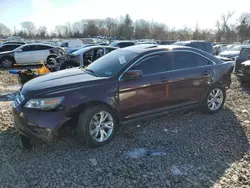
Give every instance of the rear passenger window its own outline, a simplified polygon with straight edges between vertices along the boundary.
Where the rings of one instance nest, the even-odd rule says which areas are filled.
[[[195,54],[197,63],[197,66],[201,66],[212,65],[213,63],[209,60],[197,54]]]
[[[106,48],[106,53],[108,53],[116,49],[114,48]]]
[[[131,70],[141,70],[145,76],[146,75],[147,75],[159,73],[167,71],[173,70],[173,65],[171,57],[170,58],[169,54],[162,54],[160,55],[152,56],[145,59],[141,61],[137,64],[132,67]]]
[[[52,48],[52,47],[44,45],[38,45],[37,48],[37,50],[47,50],[51,48]]]
[[[119,46],[121,48],[122,48],[134,45],[134,43],[126,42],[122,42],[124,43],[120,43]]]
[[[174,68],[175,70],[188,68],[197,67],[201,66],[212,65],[212,62],[201,56],[197,54],[190,52],[174,52],[173,54],[174,64]]]

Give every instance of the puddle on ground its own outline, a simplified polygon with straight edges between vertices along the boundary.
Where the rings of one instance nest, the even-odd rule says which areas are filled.
[[[139,158],[147,156],[165,156],[168,154],[164,151],[160,150],[152,150],[144,148],[137,148],[135,149],[134,149],[130,151],[129,150],[126,154],[127,157],[134,158]]]

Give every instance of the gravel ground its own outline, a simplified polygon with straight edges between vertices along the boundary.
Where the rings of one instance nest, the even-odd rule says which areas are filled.
[[[15,132],[11,127],[9,102],[0,102],[0,148],[0,187],[106,187],[171,187],[176,188],[215,187],[250,187],[250,108],[250,89],[248,94],[247,90],[241,91],[236,80],[233,81],[232,88],[227,91],[227,100],[224,109],[219,113],[212,115],[206,115],[199,112],[192,112],[184,114],[172,114],[158,119],[122,127],[120,131],[112,142],[102,147],[93,150],[87,149],[76,141],[73,130],[71,135],[65,136],[50,144],[37,143],[31,152],[20,149]]]

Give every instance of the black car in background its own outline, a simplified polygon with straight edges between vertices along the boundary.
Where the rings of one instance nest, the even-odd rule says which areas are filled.
[[[10,41],[6,41],[8,42],[4,42],[0,44],[0,46],[2,46],[8,44],[18,44],[23,45],[27,43],[25,42],[20,42]]]
[[[235,70],[234,70],[236,73],[239,72],[240,68],[241,68],[241,64],[246,61],[247,61],[249,56],[250,56],[250,46],[242,48],[240,52],[238,57],[236,58],[235,65]]]
[[[213,54],[213,46],[212,42],[204,41],[197,41],[194,40],[190,41],[179,41],[172,44],[175,45],[186,46],[196,48],[204,51],[210,54]]]
[[[123,40],[125,41],[115,41],[110,44],[110,46],[114,47],[123,48],[135,45],[135,42],[131,41],[127,41]]]
[[[0,52],[11,51],[19,47],[20,46],[22,45],[20,44],[12,43],[14,44],[5,44],[0,46]]]

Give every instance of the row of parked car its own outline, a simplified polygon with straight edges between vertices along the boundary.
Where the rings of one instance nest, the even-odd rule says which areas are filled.
[[[120,41],[113,41],[110,45],[106,45],[86,44],[74,49],[69,50],[67,48],[60,46],[55,46],[47,44],[36,43],[32,44],[26,44],[23,42],[6,42],[0,45],[0,65],[6,68],[10,68],[15,64],[21,65],[34,64],[40,63],[42,60],[46,63],[53,62],[51,66],[55,66],[55,64],[60,64],[58,71],[59,70],[67,69],[69,68],[83,66],[87,66],[96,60],[112,51],[120,48],[124,48],[130,46],[146,44],[151,44],[158,45],[157,41],[129,41],[124,40]],[[196,48],[204,51],[210,54],[214,55],[218,58],[224,61],[234,61],[235,66],[234,71],[238,76],[241,83],[244,84],[249,82],[249,66],[248,62],[245,62],[249,59],[250,51],[250,44],[235,44],[224,46],[224,50],[219,50],[221,51],[217,56],[215,53],[215,49],[220,45],[214,45],[210,42],[204,41],[179,41],[173,43],[173,45],[186,46]],[[165,44],[171,44],[171,40],[170,42]]]

